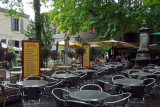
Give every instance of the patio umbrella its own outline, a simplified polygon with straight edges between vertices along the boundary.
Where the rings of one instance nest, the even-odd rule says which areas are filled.
[[[151,44],[150,46],[149,44],[149,49],[154,50],[160,51],[160,45],[158,44]]]
[[[120,47],[136,47],[136,45],[130,43],[124,42],[113,40],[106,40],[108,41],[104,41],[101,43],[109,46],[112,46],[113,48]]]
[[[56,46],[56,50],[58,53],[58,48],[59,44],[57,40]]]
[[[74,48],[81,47],[81,44],[79,42],[73,43],[70,39],[69,41],[69,48]],[[60,45],[63,49],[65,46],[65,41],[61,41],[60,43],[59,41],[59,47]],[[52,45],[56,45],[56,43],[52,43]]]

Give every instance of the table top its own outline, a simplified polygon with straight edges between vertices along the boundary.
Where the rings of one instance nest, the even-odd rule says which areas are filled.
[[[12,71],[9,73],[14,74],[22,74],[22,71]]]
[[[154,69],[148,69],[149,72],[160,72],[160,68],[156,68]]]
[[[137,72],[130,74],[133,75],[137,75],[141,77],[146,77],[144,76],[152,75],[152,73],[144,72]]]
[[[73,77],[78,76],[74,74],[62,73],[64,74],[55,74],[51,75],[51,77],[56,78],[63,79]]]
[[[71,92],[69,95],[71,98],[83,101],[102,101],[107,98],[110,97],[110,96],[111,95],[106,92],[95,90],[80,90],[82,91],[79,90],[77,91]]]
[[[96,70],[78,70],[75,72],[96,72]]]
[[[72,66],[56,66],[59,68],[70,68]]]
[[[19,85],[23,87],[41,87],[47,85],[48,82],[43,80],[24,80],[26,81],[21,81],[17,83]]]
[[[50,68],[40,68],[40,71],[49,71],[53,69]]]
[[[113,81],[115,83],[113,84],[122,85],[128,85],[126,86],[138,85],[143,84],[143,80],[135,79],[117,79]]]

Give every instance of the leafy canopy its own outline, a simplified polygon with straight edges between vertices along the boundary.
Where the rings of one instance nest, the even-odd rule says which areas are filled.
[[[81,31],[87,31],[87,27],[88,29],[90,27],[95,29],[95,31],[100,39],[104,39],[115,38],[116,34],[117,31],[127,32],[128,28],[132,30],[133,27],[141,27],[141,23],[145,20],[146,20],[148,26],[151,30],[152,32],[160,30],[159,26],[160,24],[159,18],[160,14],[160,6],[158,0],[118,0],[118,3],[113,0],[52,0],[53,2],[52,7],[55,7],[54,8],[50,13],[51,18],[52,22],[56,24],[59,31],[65,32],[69,31],[69,35],[73,35]],[[153,24],[155,27],[155,29],[153,29]]]

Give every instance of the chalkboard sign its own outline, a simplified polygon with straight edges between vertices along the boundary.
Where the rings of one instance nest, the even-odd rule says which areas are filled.
[[[36,76],[40,75],[40,42],[38,41],[27,40],[23,40],[22,43],[22,59],[23,57],[22,62],[22,78],[25,78],[29,76]]]

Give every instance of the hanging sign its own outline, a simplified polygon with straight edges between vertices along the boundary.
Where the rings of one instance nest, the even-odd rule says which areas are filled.
[[[40,42],[38,41],[27,40],[23,40],[22,43],[22,59],[23,57],[22,62],[22,78],[25,78],[29,76],[34,76],[38,75],[36,76],[40,75]]]
[[[85,67],[90,67],[90,45],[88,44],[83,44],[83,48],[85,49],[85,52],[83,56],[82,62],[82,66]]]

